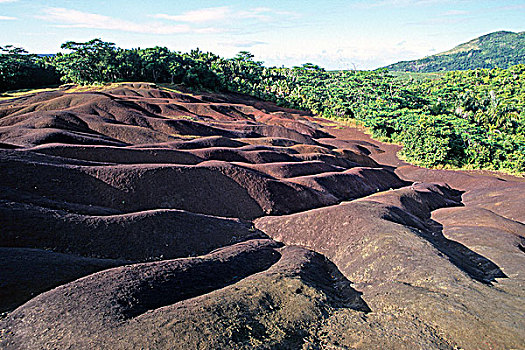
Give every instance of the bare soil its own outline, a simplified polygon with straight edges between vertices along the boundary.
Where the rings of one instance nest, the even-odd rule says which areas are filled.
[[[525,349],[525,180],[494,173],[423,169],[397,159],[398,146],[375,141],[358,129],[335,125],[305,112],[287,109],[243,95],[178,92],[168,91],[150,84],[136,83],[83,92],[65,89],[0,101],[0,312],[0,347],[8,349],[410,349]]]

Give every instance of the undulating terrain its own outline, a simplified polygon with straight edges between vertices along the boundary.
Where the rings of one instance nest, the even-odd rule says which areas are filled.
[[[422,169],[397,160],[398,146],[376,142],[362,132],[300,112],[237,94],[193,94],[140,83],[122,84],[81,92],[72,87],[0,101],[0,312],[0,349],[493,349],[525,349],[525,184],[523,179],[486,174]]]

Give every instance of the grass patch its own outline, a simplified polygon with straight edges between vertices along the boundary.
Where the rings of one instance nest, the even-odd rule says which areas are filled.
[[[172,133],[174,134],[169,134],[170,137],[173,137],[179,139],[191,140],[196,139],[203,137],[204,136],[196,135],[187,135]]]
[[[163,117],[171,119],[183,119],[193,121],[199,121],[199,119],[195,117],[191,116],[183,115],[169,116],[171,115],[163,115]]]
[[[193,97],[195,97],[195,95],[186,91],[181,90],[182,86],[180,85],[174,84],[162,83],[157,86],[162,90],[175,93],[181,94]]]
[[[0,94],[0,100],[5,100],[22,97],[25,96],[37,93],[42,92],[56,91],[59,90],[59,87],[48,87],[50,88],[29,89],[23,89],[5,92]]]
[[[9,91],[0,94],[0,101],[17,98],[41,92],[58,91],[62,91],[65,93],[92,92],[98,92],[119,87],[126,84],[148,84],[166,91],[177,93],[194,97],[194,95],[185,91],[180,90],[180,86],[168,84],[160,84],[157,86],[155,84],[143,82],[119,82],[117,83],[95,84],[86,85],[68,84],[55,87],[51,87],[35,89],[24,89]]]
[[[106,84],[101,84],[81,85],[69,84],[61,86],[65,93],[89,92],[96,92],[105,90],[118,87],[122,84],[120,83],[110,83]]]

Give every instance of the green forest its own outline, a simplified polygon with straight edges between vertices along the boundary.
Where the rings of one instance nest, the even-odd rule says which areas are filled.
[[[402,156],[408,161],[422,166],[496,170],[514,173],[525,173],[525,65],[517,65],[504,69],[481,69],[449,72],[441,75],[425,75],[395,74],[385,69],[373,71],[329,71],[310,63],[291,68],[266,67],[250,53],[244,51],[229,59],[197,49],[187,53],[176,52],[164,47],[121,49],[114,44],[95,39],[84,43],[66,42],[61,47],[69,52],[43,57],[29,54],[20,48],[2,47],[0,58],[0,91],[41,87],[55,83],[96,84],[129,81],[144,81],[169,84],[181,84],[197,90],[236,92],[275,102],[282,106],[309,110],[323,117],[345,121],[352,121],[367,127],[374,136],[383,140],[403,144]]]

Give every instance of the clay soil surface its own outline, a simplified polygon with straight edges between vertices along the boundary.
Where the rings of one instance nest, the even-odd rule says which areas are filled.
[[[525,349],[525,185],[523,179],[488,173],[424,169],[402,162],[395,156],[400,147],[377,142],[357,129],[335,124],[301,111],[287,109],[243,95],[192,93],[132,82],[79,92],[70,87],[0,101],[0,348],[13,349]]]

